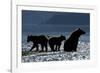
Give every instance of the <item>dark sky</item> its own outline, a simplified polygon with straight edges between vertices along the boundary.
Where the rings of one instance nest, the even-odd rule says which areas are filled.
[[[22,31],[25,32],[41,33],[42,33],[46,32],[44,33],[57,32],[62,32],[60,33],[65,32],[69,32],[77,28],[81,28],[87,32],[89,32],[90,18],[90,14],[88,13],[79,13],[63,12],[54,12],[40,11],[36,11],[22,10]]]

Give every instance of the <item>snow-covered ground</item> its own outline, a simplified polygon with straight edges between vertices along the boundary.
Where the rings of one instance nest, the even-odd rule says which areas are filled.
[[[23,55],[22,58],[22,62],[25,62],[23,63],[28,62],[39,62],[52,61],[56,61],[71,60],[89,60],[90,58],[90,43],[88,42],[81,42],[81,41],[78,43],[77,52],[64,52],[63,49],[63,44],[61,47],[61,51],[55,52],[47,52],[37,53],[39,52],[27,55]],[[26,51],[25,52],[29,51],[32,45],[32,43],[23,43],[22,47],[22,51]],[[50,50],[50,49],[48,46],[49,50]],[[34,48],[33,52],[35,50]]]

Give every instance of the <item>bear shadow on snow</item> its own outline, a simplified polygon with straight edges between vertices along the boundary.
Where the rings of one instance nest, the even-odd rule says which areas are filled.
[[[28,34],[27,41],[27,42],[31,42],[30,41],[34,44],[33,45],[30,50],[31,52],[35,47],[37,52],[38,50],[39,52],[39,43],[41,45],[41,49],[43,49],[40,51],[44,51],[44,48],[46,52],[48,50],[47,46],[48,40],[44,35],[36,36],[29,35],[31,36],[29,36]]]
[[[77,30],[73,32],[69,38],[64,42],[64,47],[63,45],[64,51],[69,52],[76,52],[77,51],[77,47],[79,39],[80,36],[86,33],[81,29],[79,27]]]

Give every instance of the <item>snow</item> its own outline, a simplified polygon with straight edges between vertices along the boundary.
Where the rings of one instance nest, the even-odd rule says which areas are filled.
[[[44,52],[40,53],[36,52],[35,53],[27,55],[23,55],[22,58],[22,62],[25,62],[23,63],[28,62],[40,62],[55,61],[62,61],[67,60],[65,61],[72,60],[89,60],[90,58],[90,43],[88,42],[83,42],[79,41],[77,49],[77,52],[64,52],[63,49],[63,44],[61,47],[61,51],[53,52],[47,51],[49,52]],[[29,51],[32,46],[32,43],[23,43],[22,47],[22,51]],[[48,47],[49,49],[50,51],[50,47]],[[35,48],[33,51],[34,52]]]

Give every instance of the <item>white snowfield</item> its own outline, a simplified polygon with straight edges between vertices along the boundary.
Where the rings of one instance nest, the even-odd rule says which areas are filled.
[[[25,62],[23,63],[28,62],[39,62],[54,61],[62,61],[67,60],[65,61],[70,60],[89,60],[90,58],[90,43],[88,42],[83,42],[79,41],[77,49],[77,52],[64,52],[63,49],[63,44],[60,49],[61,49],[61,51],[55,52],[49,52],[35,53],[29,55],[23,56],[22,57],[22,62]],[[22,46],[22,51],[29,51],[32,45],[33,44],[25,44],[25,42]],[[50,47],[47,48],[50,50]],[[35,49],[34,47],[34,49],[33,52]]]

